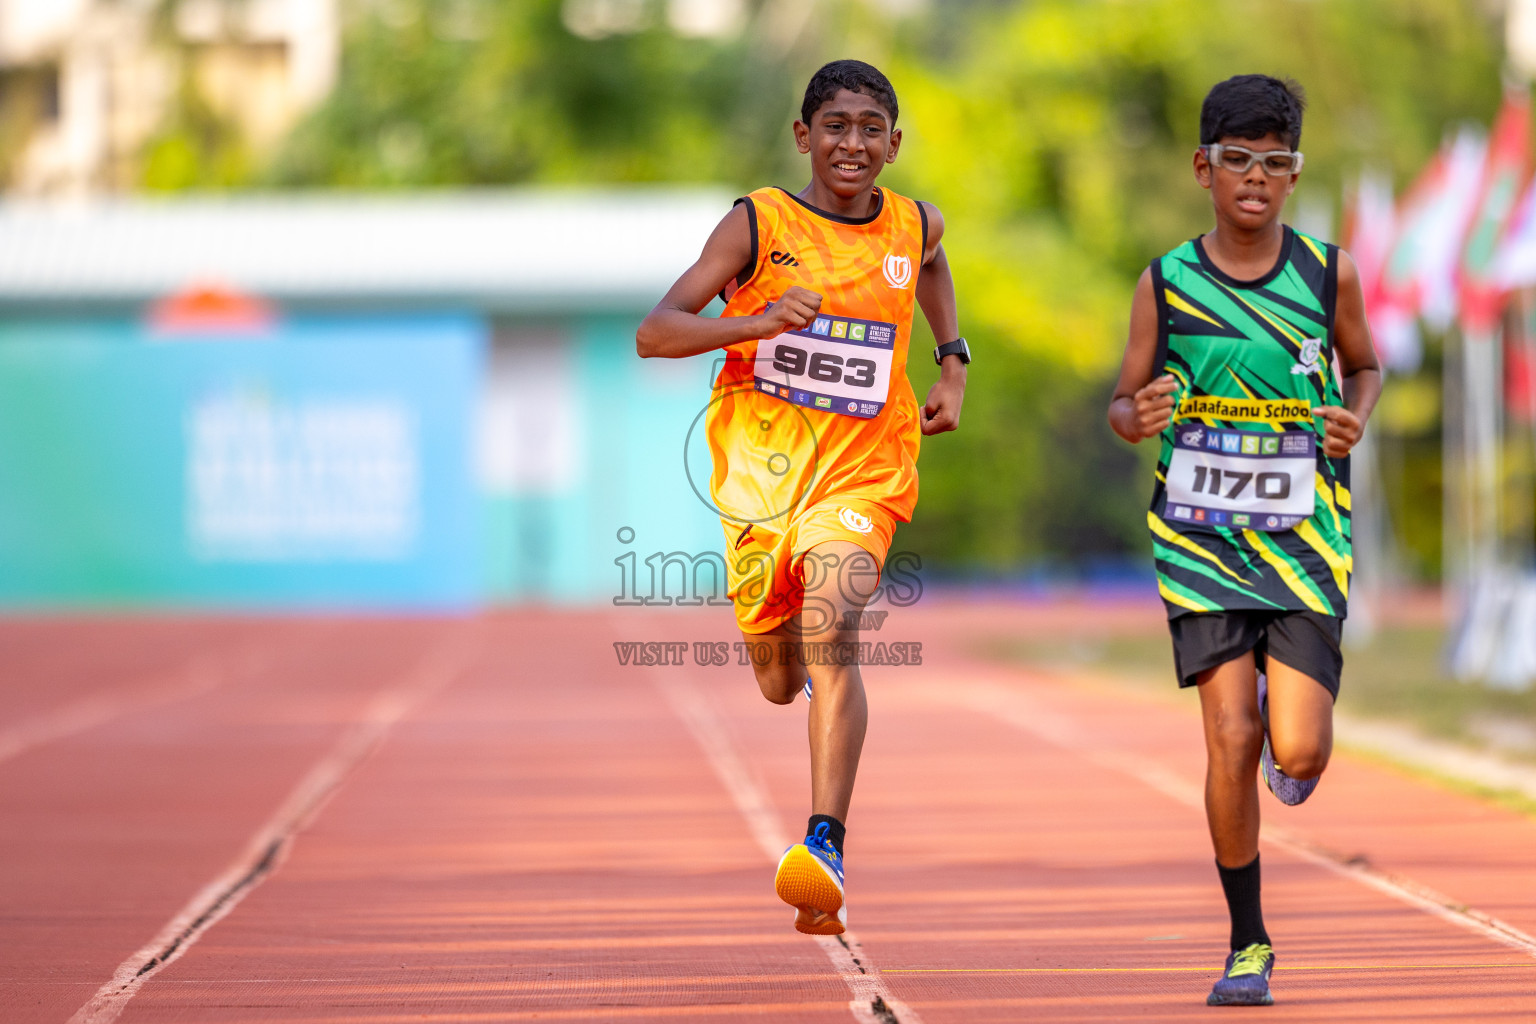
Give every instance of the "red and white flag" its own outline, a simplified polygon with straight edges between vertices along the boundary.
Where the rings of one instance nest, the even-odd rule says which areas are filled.
[[[1390,180],[1381,172],[1365,171],[1361,175],[1355,190],[1347,204],[1345,246],[1357,267],[1372,337],[1381,361],[1389,369],[1410,373],[1420,364],[1422,347],[1417,324],[1417,308],[1410,292],[1394,291],[1387,286],[1385,275],[1397,235],[1397,212],[1394,205]]]
[[[1386,307],[1412,311],[1439,330],[1447,329],[1456,318],[1458,306],[1457,272],[1467,227],[1476,208],[1487,143],[1474,129],[1466,128],[1444,146],[1410,188],[1397,208],[1395,239],[1384,265],[1380,285],[1382,300]]]
[[[1531,146],[1529,97],[1525,90],[1509,90],[1493,130],[1471,218],[1465,232],[1458,275],[1460,318],[1467,330],[1491,331],[1501,314],[1508,290],[1498,278],[1498,255],[1516,213],[1522,190],[1530,176]]]

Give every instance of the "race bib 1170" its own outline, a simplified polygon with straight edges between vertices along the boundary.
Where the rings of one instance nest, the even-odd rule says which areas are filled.
[[[1174,446],[1166,476],[1165,520],[1231,528],[1276,531],[1292,529],[1311,516],[1315,511],[1316,434],[1309,430],[1259,432],[1210,428],[1194,422],[1175,425]]]
[[[895,324],[822,314],[808,327],[759,342],[754,368],[757,389],[791,403],[858,418],[871,418],[879,414],[887,399],[896,335]]]

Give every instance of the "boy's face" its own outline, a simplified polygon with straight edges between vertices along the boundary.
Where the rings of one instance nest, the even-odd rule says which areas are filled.
[[[901,130],[892,128],[890,113],[877,101],[861,93],[843,89],[814,112],[810,125],[798,120],[793,124],[798,150],[811,156],[813,176],[840,198],[852,199],[871,188],[883,165],[895,161],[901,139]]]
[[[1265,172],[1262,159],[1253,161],[1247,171],[1239,173],[1213,164],[1203,146],[1194,154],[1194,173],[1201,186],[1211,191],[1218,217],[1243,230],[1261,230],[1273,224],[1279,216],[1299,177],[1299,172],[1274,176]],[[1289,151],[1289,145],[1274,132],[1256,140],[1227,135],[1219,140],[1221,145],[1239,146],[1258,154],[1274,151]]]

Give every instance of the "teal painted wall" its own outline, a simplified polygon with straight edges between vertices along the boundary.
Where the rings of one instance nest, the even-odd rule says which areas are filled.
[[[484,322],[473,315],[294,318],[259,336],[158,337],[136,321],[6,324],[0,331],[0,607],[184,606],[291,608],[464,608],[479,602],[480,501],[471,474],[472,412],[484,354]]]

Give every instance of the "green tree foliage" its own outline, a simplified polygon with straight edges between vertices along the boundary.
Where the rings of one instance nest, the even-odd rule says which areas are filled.
[[[1343,183],[1365,165],[1387,169],[1401,185],[1425,163],[1453,122],[1490,119],[1500,94],[1500,25],[1480,0],[1020,0],[946,0],[898,17],[891,2],[757,0],[741,33],[727,40],[681,39],[666,26],[661,0],[634,0],[641,17],[632,30],[598,39],[579,38],[562,23],[562,0],[379,0],[354,10],[337,89],[257,179],[266,186],[406,187],[537,182],[727,182],[743,190],[772,181],[798,188],[807,175],[788,132],[807,76],[824,60],[854,55],[883,67],[899,89],[904,145],[885,181],[944,210],[964,325],[977,356],[960,433],[927,441],[920,512],[901,543],[959,568],[1007,570],[1045,559],[1143,551],[1150,450],[1124,447],[1104,425],[1104,408],[1120,353],[1134,278],[1151,258],[1210,226],[1209,203],[1189,171],[1201,99],[1214,81],[1256,70],[1299,79],[1311,98],[1302,145],[1309,162],[1292,208],[1334,222]],[[920,395],[932,377],[918,338],[911,372]]]
[[[558,182],[708,182],[750,180],[788,133],[790,80],[744,37],[723,44],[679,38],[654,17],[638,32],[590,40],[576,37],[563,26],[559,0],[521,2],[402,0],[363,8],[349,32],[340,81],[328,104],[297,131],[266,177],[272,184],[371,187]]]

